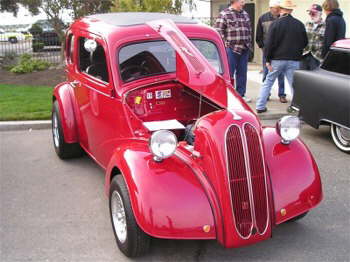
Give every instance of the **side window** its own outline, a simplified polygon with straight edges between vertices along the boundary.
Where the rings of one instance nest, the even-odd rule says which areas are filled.
[[[90,75],[105,82],[109,82],[107,66],[105,53],[103,48],[97,41],[97,46],[95,50],[95,51],[90,54],[89,52],[85,50],[84,45],[85,41],[89,39],[81,37],[79,39],[79,69],[80,71]]]
[[[205,40],[191,40],[192,42],[202,54],[215,69],[218,73],[222,74],[223,72],[219,52],[215,44],[209,41]]]
[[[66,44],[67,42],[66,49],[66,58],[68,63],[73,63],[74,61],[73,53],[74,47],[74,35],[72,34],[71,33],[68,37],[67,41]]]
[[[326,59],[320,68],[330,71],[343,74],[350,75],[350,52],[347,52],[339,50],[331,50],[327,56]]]

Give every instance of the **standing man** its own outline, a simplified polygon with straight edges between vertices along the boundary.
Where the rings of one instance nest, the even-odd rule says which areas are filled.
[[[322,8],[319,4],[314,4],[307,10],[310,16],[311,21],[306,22],[306,28],[308,39],[308,44],[304,51],[303,59],[304,65],[301,65],[301,69],[309,70],[313,70],[319,66],[322,60],[322,50],[324,39],[325,29],[326,25],[322,19]]]
[[[327,16],[326,19],[326,27],[325,32],[324,43],[322,53],[322,57],[324,58],[328,52],[332,44],[336,41],[345,38],[346,26],[345,21],[343,17],[343,13],[339,8],[339,4],[337,0],[325,0],[322,6]]]
[[[280,9],[279,4],[280,6],[280,1],[278,0],[270,0],[269,3],[270,11],[262,15],[259,19],[257,24],[256,35],[256,42],[263,52],[263,77],[262,81],[264,82],[265,81],[268,70],[266,66],[266,56],[264,52],[264,49],[266,41],[269,28],[273,21],[274,21],[279,18]],[[281,103],[287,103],[286,95],[284,89],[284,74],[280,74],[278,77],[278,87],[279,85],[278,95]]]
[[[248,13],[242,9],[245,4],[245,0],[230,0],[230,6],[222,11],[216,21],[215,27],[220,34],[225,44],[231,71],[231,75],[232,77],[236,76],[235,79],[236,90],[248,104],[251,100],[245,96],[246,91],[247,75],[248,62],[250,50],[252,49],[252,31],[250,19]]]
[[[292,89],[293,75],[295,70],[299,69],[299,62],[302,56],[303,50],[308,43],[305,27],[303,23],[292,16],[291,14],[296,6],[291,0],[282,0],[280,6],[281,9],[280,14],[280,18],[273,22],[270,27],[265,47],[266,61],[266,65],[269,71],[263,84],[256,105],[257,113],[262,113],[267,111],[266,105],[267,99],[270,93],[273,84],[278,76],[283,73],[286,77]],[[293,111],[290,106],[287,111]]]

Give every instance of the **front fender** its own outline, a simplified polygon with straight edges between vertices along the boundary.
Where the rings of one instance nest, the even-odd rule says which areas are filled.
[[[65,82],[60,84],[55,87],[53,93],[54,99],[58,101],[60,112],[60,117],[63,130],[64,138],[66,143],[74,143],[78,142],[78,137],[77,126],[73,101],[74,93],[72,86],[67,82]]]
[[[191,168],[175,155],[160,162],[155,162],[152,155],[149,151],[148,142],[144,141],[131,140],[117,148],[110,161],[106,171],[106,192],[109,192],[109,188],[113,169],[117,167],[121,171],[127,185],[133,211],[137,222],[142,230],[153,237],[177,239],[215,239],[216,235],[213,214],[207,197],[200,183]],[[210,232],[204,232],[204,226],[210,226]]]
[[[313,208],[322,200],[322,189],[320,176],[316,162],[307,148],[300,140],[296,140],[287,145],[282,144],[280,136],[276,133],[275,128],[268,127],[263,129],[263,133],[265,152],[265,156],[269,171],[272,185],[275,211],[275,224],[280,224]]]

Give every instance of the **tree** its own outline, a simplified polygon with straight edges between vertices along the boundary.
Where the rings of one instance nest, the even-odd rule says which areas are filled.
[[[113,5],[113,0],[16,0],[1,0],[0,5],[0,11],[7,11],[11,12],[16,16],[20,4],[24,6],[24,7],[28,8],[33,15],[37,14],[41,11],[46,14],[49,22],[55,31],[58,35],[63,45],[65,25],[62,19],[64,12],[69,12],[73,20],[86,15],[97,13],[108,12]],[[63,51],[62,53],[62,61],[63,59]]]
[[[182,11],[183,4],[189,4],[190,8],[195,8],[194,0],[115,0],[114,6],[111,11],[120,12],[160,12],[165,13],[180,14]]]

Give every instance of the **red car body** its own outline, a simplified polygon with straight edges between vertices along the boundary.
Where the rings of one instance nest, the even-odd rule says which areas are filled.
[[[125,180],[133,212],[138,225],[145,233],[153,237],[172,239],[215,239],[226,247],[239,247],[270,238],[273,227],[307,212],[322,200],[322,190],[318,168],[310,152],[300,139],[294,140],[288,145],[281,143],[281,138],[273,127],[263,127],[255,114],[233,89],[224,45],[218,33],[211,28],[200,24],[165,20],[153,21],[146,13],[143,24],[115,25],[113,17],[117,19],[120,14],[106,14],[83,18],[72,24],[67,33],[67,80],[54,88],[53,101],[58,103],[64,141],[68,144],[77,143],[105,170],[105,188],[108,195],[112,178],[120,173]],[[176,52],[176,71],[124,81],[121,76],[118,57],[122,48],[133,43],[165,40]],[[175,154],[160,162],[155,161],[149,147],[149,140],[152,133],[145,127],[144,122],[171,120],[175,119],[184,124],[195,123],[193,133],[196,138],[192,148],[180,137]],[[104,49],[108,71],[108,83],[79,70],[79,41],[81,37],[95,40]],[[203,39],[215,45],[221,58],[222,74],[218,73],[189,39]],[[164,99],[147,99],[147,93],[155,93],[159,90],[171,90],[171,96]]]

